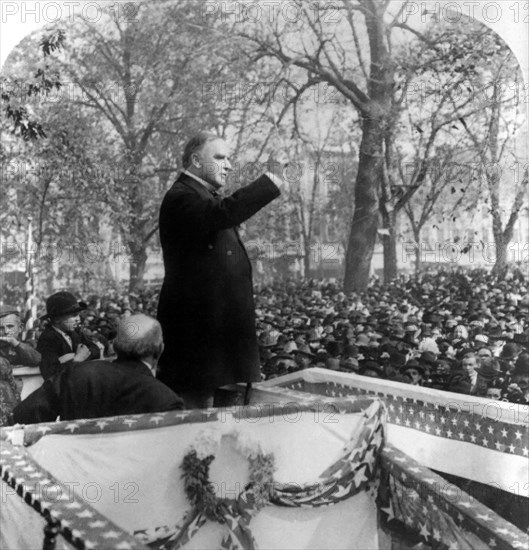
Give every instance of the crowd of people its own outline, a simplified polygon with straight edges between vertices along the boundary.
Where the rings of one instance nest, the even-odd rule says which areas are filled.
[[[404,275],[385,286],[375,279],[365,292],[345,294],[336,281],[283,281],[256,289],[255,304],[262,379],[269,379],[308,368],[317,367],[523,404],[529,403],[529,296],[527,279],[521,271],[511,271],[505,278],[497,279],[485,270],[436,270],[417,276]],[[0,312],[0,358],[3,378],[9,377],[10,366],[39,366],[45,380],[61,370],[61,363],[110,358],[115,355],[114,343],[120,320],[139,313],[156,317],[158,290],[150,289],[126,295],[89,296],[85,308],[79,311],[80,321],[75,327],[57,327],[75,339],[74,353],[60,357],[62,351],[50,353],[58,329],[51,331],[54,315],[42,314],[33,329],[23,338],[21,317],[13,307],[4,306]],[[56,297],[50,308],[67,307]]]
[[[263,373],[267,379],[314,366],[444,390],[521,403],[529,403],[529,296],[526,279],[521,272],[511,273],[507,278],[497,280],[484,270],[468,271],[436,271],[416,277],[404,276],[385,286],[375,281],[365,293],[345,295],[335,283],[312,282],[271,286],[262,290],[256,297]]]

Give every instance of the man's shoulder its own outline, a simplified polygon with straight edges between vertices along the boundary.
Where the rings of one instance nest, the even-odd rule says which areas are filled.
[[[139,360],[116,360],[112,361],[107,359],[97,359],[95,360],[89,360],[76,365],[72,365],[73,370],[80,368],[87,372],[92,371],[120,372],[125,370],[128,372],[134,371],[144,373],[149,373],[148,367]]]
[[[167,195],[174,194],[181,194],[190,193],[194,194],[199,193],[203,190],[203,186],[197,181],[193,178],[187,175],[188,174],[181,173],[174,182],[167,192]]]
[[[173,208],[183,206],[189,202],[193,203],[197,200],[200,200],[204,195],[199,183],[184,175],[181,174],[165,194],[161,204],[161,213],[168,210],[171,214],[172,218]]]
[[[92,376],[99,376],[105,372],[112,373],[112,362],[105,360],[92,360],[79,363],[71,364],[64,368],[61,375],[76,379],[89,377]]]
[[[130,360],[112,362],[113,366],[126,376],[126,381],[130,382],[134,385],[141,383],[142,393],[148,398],[155,399],[162,407],[177,408],[183,408],[183,401],[174,391],[161,381],[154,377],[147,366],[140,361]]]

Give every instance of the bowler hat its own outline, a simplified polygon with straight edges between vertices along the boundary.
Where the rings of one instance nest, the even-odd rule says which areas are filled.
[[[413,369],[415,369],[419,371],[424,375],[425,371],[424,366],[419,363],[416,359],[411,359],[402,367],[401,368],[401,372],[404,373],[408,370]]]
[[[45,317],[51,318],[55,318],[66,315],[73,315],[87,308],[87,304],[81,301],[78,301],[72,293],[65,291],[60,291],[50,296],[46,302],[46,313]]]
[[[517,357],[520,351],[520,348],[514,343],[509,343],[505,344],[501,351],[500,358],[505,359],[513,359]]]
[[[436,357],[431,351],[423,351],[420,357],[419,358],[419,362],[427,363],[428,364],[433,366],[437,364]]]
[[[384,370],[382,366],[380,364],[373,360],[368,360],[364,362],[360,366],[359,370],[359,374],[363,374],[365,371],[370,370],[375,372],[382,376],[384,375]]]
[[[406,355],[396,351],[390,354],[390,361],[392,365],[398,368],[402,367],[406,362]]]
[[[479,375],[486,379],[492,379],[496,378],[500,375],[499,371],[495,369],[491,363],[486,363],[486,364],[478,368],[473,369],[479,374]]]

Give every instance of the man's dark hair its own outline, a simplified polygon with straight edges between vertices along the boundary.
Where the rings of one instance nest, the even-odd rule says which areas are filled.
[[[201,149],[206,143],[220,139],[222,137],[210,132],[199,132],[192,137],[185,145],[183,154],[182,159],[182,164],[184,169],[188,168],[191,163],[191,156],[195,153],[201,150]]]

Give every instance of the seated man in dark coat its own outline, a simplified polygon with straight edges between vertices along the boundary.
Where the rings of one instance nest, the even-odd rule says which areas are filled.
[[[79,313],[88,306],[83,302],[78,302],[74,295],[65,291],[61,291],[50,296],[45,303],[47,312],[45,317],[49,319],[50,324],[44,330],[38,340],[37,349],[42,357],[40,367],[42,376],[45,380],[62,371],[64,367],[73,363],[79,363],[89,360],[101,358],[101,350],[95,343],[91,342],[79,331],[80,321]]]
[[[45,381],[43,385],[18,405],[13,413],[14,421],[20,423],[33,423],[55,421],[59,416],[61,420],[70,420],[119,415],[147,413],[183,409],[183,402],[179,396],[155,378],[158,360],[163,350],[163,339],[160,324],[155,320],[143,314],[136,314],[120,321],[114,346],[118,356],[115,362],[101,360],[69,365],[61,372]]]
[[[22,366],[38,366],[41,360],[41,356],[39,352],[32,347],[32,345],[21,340],[22,326],[20,315],[16,308],[12,306],[0,306],[0,357],[6,359],[11,365]]]

